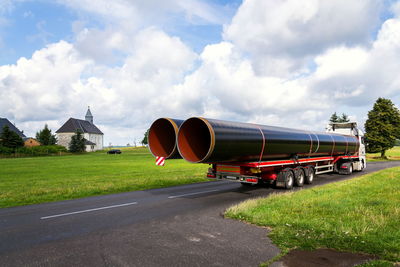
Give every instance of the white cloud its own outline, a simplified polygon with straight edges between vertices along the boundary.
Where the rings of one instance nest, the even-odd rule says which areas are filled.
[[[280,1],[264,0],[245,0],[230,24],[225,27],[224,35],[227,40],[231,40],[240,49],[251,54],[254,60],[253,64],[257,72],[263,75],[291,75],[308,64],[312,56],[317,55],[328,48],[338,45],[366,44],[370,39],[372,31],[377,27],[382,4],[380,0],[358,0],[354,1],[338,0],[334,1],[316,0],[299,1],[295,0]]]
[[[47,47],[34,53],[31,59],[20,58],[15,65],[5,65],[0,67],[0,112],[9,118],[21,121],[34,120],[43,120],[50,119],[63,110],[67,108],[66,104],[71,105],[66,98],[73,89],[73,84],[79,81],[82,73],[86,67],[91,62],[81,60],[71,44],[62,41],[48,46]]]
[[[192,9],[186,0],[132,2],[123,0],[111,1],[86,1],[66,0],[62,3],[87,14],[96,14],[97,19],[105,19],[104,27],[89,26],[83,20],[74,23],[75,39],[71,42],[59,41],[35,52],[30,59],[22,58],[14,65],[0,66],[0,115],[11,119],[33,134],[47,122],[54,130],[70,117],[83,118],[87,104],[91,106],[95,121],[105,134],[105,145],[133,143],[135,137],[138,141],[154,119],[164,116],[186,119],[192,115],[318,130],[322,130],[332,112],[344,112],[356,119],[365,120],[365,114],[378,96],[393,98],[396,104],[400,104],[400,79],[397,74],[400,67],[400,18],[394,17],[379,25],[380,2],[372,0],[338,1],[309,0],[305,2],[291,0],[283,1],[247,0],[241,6],[231,24],[225,26],[224,41],[209,45],[198,55],[179,38],[170,35],[149,21],[159,15],[158,22],[169,16],[181,15],[191,23],[221,23],[219,11],[201,1],[190,1]],[[153,13],[149,11],[157,2],[160,8]],[[144,15],[151,14],[143,20]]]
[[[337,100],[333,103],[340,104],[344,104],[350,106],[360,106],[372,103],[380,96],[391,97],[398,101],[400,96],[400,79],[396,72],[400,67],[400,62],[397,60],[400,55],[400,19],[389,19],[382,24],[376,39],[369,48],[338,47],[316,57],[317,69],[310,78],[310,85],[314,91],[327,96],[334,96]]]
[[[117,135],[105,131],[106,141],[115,138],[129,139],[129,134],[142,134],[148,123],[157,116],[165,115],[163,107],[168,106],[168,102],[158,105],[157,100],[163,91],[167,92],[170,87],[182,81],[185,73],[191,69],[197,56],[176,37],[171,37],[153,28],[149,28],[139,32],[133,39],[131,44],[135,52],[128,56],[121,67],[98,66],[91,60],[87,59],[80,54],[73,44],[62,41],[51,45],[34,53],[31,59],[22,58],[14,65],[0,66],[0,114],[11,119],[24,123],[23,126],[41,125],[54,118],[59,118],[61,124],[70,117],[83,118],[86,106],[90,105],[95,117],[95,122],[107,129],[118,128],[126,130]],[[39,129],[29,129],[28,134],[32,135]]]
[[[394,12],[394,15],[398,17],[399,15],[400,17],[400,2],[394,2],[390,8],[390,10],[393,14]]]
[[[105,24],[117,25],[125,29],[135,29],[157,24],[161,25],[167,22],[171,19],[175,19],[180,16],[184,18],[187,22],[195,24],[221,24],[227,22],[227,17],[222,11],[224,9],[217,5],[198,0],[165,0],[161,1],[155,0],[138,1],[122,0],[113,0],[115,1],[101,0],[94,1],[88,0],[58,0],[58,2],[69,7],[91,13],[99,16],[100,21]]]
[[[324,54],[319,55],[315,57],[315,62],[317,66],[315,74],[319,79],[326,79],[339,74],[351,75],[359,71],[366,66],[367,60],[369,56],[367,50],[359,47],[351,48],[341,46],[329,50]]]

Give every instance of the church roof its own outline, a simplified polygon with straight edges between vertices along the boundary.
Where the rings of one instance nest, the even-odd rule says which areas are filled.
[[[22,132],[11,123],[8,119],[4,118],[0,118],[0,133],[2,132],[3,128],[5,125],[9,126],[9,129],[14,132],[18,134],[21,138],[26,137]]]
[[[85,117],[93,117],[93,116],[90,110],[90,108],[89,106],[86,114]]]
[[[87,145],[96,145],[96,144],[86,139],[84,139],[84,144]]]
[[[83,133],[103,134],[95,125],[88,121],[72,118],[71,118],[61,126],[56,132],[57,133],[74,133],[78,130],[79,130]]]

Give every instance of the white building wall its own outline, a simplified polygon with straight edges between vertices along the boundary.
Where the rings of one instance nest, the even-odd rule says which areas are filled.
[[[92,146],[88,145],[86,147],[86,151],[89,152],[93,151],[102,150],[103,148],[103,135],[97,134],[84,133],[83,135],[85,139],[90,141],[96,144],[92,150]],[[57,140],[58,138],[57,144],[66,147],[68,150],[72,136],[76,133],[57,133]]]
[[[84,137],[88,140],[96,144],[94,148],[94,151],[101,150],[103,149],[103,135],[99,134],[87,134],[87,137]]]
[[[69,144],[74,133],[58,133],[56,134],[57,138],[57,144],[66,147],[67,149],[69,148]]]

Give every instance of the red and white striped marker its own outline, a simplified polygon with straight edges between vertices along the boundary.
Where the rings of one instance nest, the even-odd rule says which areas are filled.
[[[160,166],[164,166],[165,162],[165,157],[161,157],[157,156],[156,159],[156,165]]]

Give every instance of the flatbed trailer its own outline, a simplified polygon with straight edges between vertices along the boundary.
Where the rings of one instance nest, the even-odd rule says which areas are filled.
[[[211,164],[211,166],[208,170],[207,177],[214,179],[223,179],[240,182],[245,185],[252,185],[265,183],[290,190],[294,186],[302,186],[313,182],[315,175],[326,173],[335,172],[342,174],[350,174],[354,171],[362,171],[365,167],[365,156],[354,155],[350,156],[330,156],[318,157],[296,158],[281,160],[277,160],[254,162],[240,162],[218,163]]]

